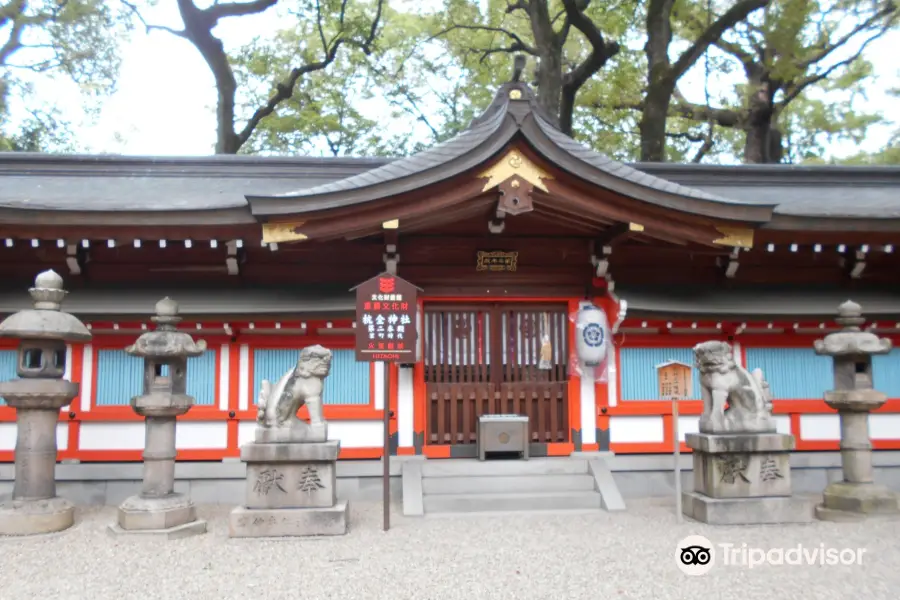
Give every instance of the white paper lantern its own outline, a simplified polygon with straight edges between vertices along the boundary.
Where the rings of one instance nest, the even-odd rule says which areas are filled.
[[[610,334],[608,322],[605,312],[597,306],[591,305],[585,305],[580,308],[576,315],[575,323],[576,333],[576,350],[578,358],[582,365],[590,367],[599,366],[606,358]]]

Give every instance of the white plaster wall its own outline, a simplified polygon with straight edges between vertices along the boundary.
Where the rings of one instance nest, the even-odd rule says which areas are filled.
[[[223,421],[212,421],[208,422],[194,421],[186,421],[177,423],[176,434],[176,449],[227,449],[227,423]]]
[[[881,440],[890,439],[900,439],[900,414],[869,414],[869,421],[870,435],[871,439],[877,439]]]
[[[249,346],[245,344],[240,346],[239,355],[239,410],[243,411],[249,409],[249,390],[250,382],[249,359]]]
[[[0,423],[0,451],[10,451],[15,449],[17,435],[16,434],[16,423]]]
[[[584,369],[584,373],[580,378],[580,398],[582,443],[585,444],[596,444],[596,414],[594,369]]]
[[[246,444],[254,441],[256,425],[256,421],[241,421],[238,425],[238,446],[240,447]]]
[[[804,415],[800,415],[800,428],[799,437],[806,441],[831,441],[840,439],[840,425],[839,416],[835,414],[808,414]]]
[[[691,433],[699,433],[699,416],[695,415],[689,415],[687,416],[679,416],[678,425],[679,430],[678,433],[679,440],[683,442],[686,438],[686,434]]]
[[[664,441],[664,431],[663,420],[661,416],[611,416],[610,421],[610,443],[659,443]]]
[[[337,421],[333,420],[328,422],[328,439],[333,440],[340,440],[342,448],[383,447],[383,426],[381,421],[375,420],[359,420]],[[239,446],[254,441],[256,421],[241,421],[238,428],[238,440]]]
[[[16,423],[0,423],[0,451],[11,451],[15,450],[17,435]],[[56,432],[57,446],[58,450],[64,450],[68,449],[68,423],[57,423]]]
[[[384,409],[385,404],[385,396],[384,392],[385,378],[385,364],[381,362],[376,362],[374,365],[374,379],[373,383],[374,391],[374,406],[376,410]]]
[[[610,348],[608,355],[607,384],[608,388],[608,406],[613,407],[617,406],[618,398],[617,399],[618,393],[617,385],[618,387],[617,365],[615,348]]]
[[[84,450],[144,450],[145,444],[144,422],[81,422],[80,429],[79,449]]]
[[[219,349],[218,357],[219,363],[219,373],[218,390],[219,394],[218,403],[220,410],[228,410],[228,405],[230,393],[230,347],[226,344],[222,344]]]
[[[791,420],[789,415],[774,415],[773,418],[775,422],[776,426],[776,432],[783,434],[787,434],[789,435],[793,433],[791,430]]]
[[[94,354],[92,344],[85,344],[83,348],[82,371],[80,390],[80,405],[82,413],[90,410],[93,391],[93,362]]]
[[[383,447],[383,422],[375,420],[351,420],[345,421],[329,421],[328,426],[328,439],[333,440],[340,440],[342,448]]]
[[[57,424],[56,431],[57,446],[58,450],[64,450],[68,449],[68,423],[62,422]]]
[[[414,370],[409,368],[398,369],[398,412],[397,416],[398,430],[398,443],[399,447],[412,447],[414,443]]]
[[[65,369],[63,379],[70,382],[72,381],[72,361],[73,349],[71,344],[66,344],[66,350]],[[59,412],[69,412],[70,403],[66,405],[61,407]]]

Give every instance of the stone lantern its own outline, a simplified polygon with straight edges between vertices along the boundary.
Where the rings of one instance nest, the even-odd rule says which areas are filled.
[[[815,353],[833,357],[834,389],[825,393],[824,399],[827,405],[839,412],[841,424],[841,439],[840,444],[843,475],[843,481],[830,483],[824,491],[824,503],[816,507],[816,515],[819,519],[835,521],[859,520],[869,515],[891,515],[900,512],[897,495],[884,486],[875,483],[868,419],[869,413],[886,403],[886,394],[873,389],[872,355],[890,353],[892,345],[891,341],[861,330],[864,321],[860,305],[848,300],[840,306],[837,322],[843,329],[814,342]]]
[[[157,329],[140,336],[132,346],[126,348],[127,354],[144,358],[143,394],[131,399],[131,405],[135,412],[145,418],[145,442],[143,476],[141,493],[125,500],[118,510],[118,523],[110,526],[112,533],[155,534],[170,538],[183,537],[206,532],[206,522],[196,518],[195,508],[189,497],[174,492],[174,476],[176,452],[176,416],[186,414],[193,404],[193,398],[186,393],[187,358],[201,355],[207,348],[204,340],[195,342],[189,334],[177,331],[176,326],[180,319],[176,302],[166,297],[156,304],[156,315],[150,319],[157,324]]]
[[[15,453],[15,480],[12,501],[0,505],[0,535],[23,535],[56,532],[69,528],[74,523],[74,508],[70,502],[56,496],[55,467],[57,455],[56,429],[61,408],[69,404],[79,392],[79,384],[63,380],[66,367],[66,342],[89,342],[92,336],[83,323],[72,315],[61,311],[60,306],[67,293],[63,288],[63,280],[56,272],[50,270],[39,274],[29,292],[34,300],[34,308],[13,314],[0,324],[0,337],[19,338],[17,370],[18,379],[0,383],[0,395],[16,410],[17,434]]]

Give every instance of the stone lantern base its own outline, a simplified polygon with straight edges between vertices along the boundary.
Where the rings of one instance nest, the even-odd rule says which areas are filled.
[[[197,519],[195,506],[189,498],[181,494],[172,494],[159,498],[151,498],[139,496],[129,497],[118,509],[117,523],[108,526],[110,533],[118,535],[136,535],[174,539],[207,533],[207,521]]]
[[[58,497],[49,499],[31,500],[13,500],[0,504],[0,535],[30,535],[52,533],[62,531],[74,525],[74,507],[68,500]]]
[[[347,532],[349,507],[346,501],[338,502],[336,492],[336,462],[341,444],[337,440],[322,442],[302,442],[248,443],[241,448],[241,458],[247,465],[247,488],[245,505],[232,510],[229,521],[229,537],[269,537],[343,535]]]
[[[816,517],[821,520],[840,522],[858,521],[873,517],[900,517],[900,502],[897,494],[882,485],[874,483],[853,483],[845,481],[829,483],[824,492],[824,502],[816,507],[815,512]]]
[[[748,433],[744,434],[686,434],[686,443],[693,451],[694,491],[682,493],[683,512],[686,516],[705,523],[720,525],[797,523],[813,521],[813,504],[805,500],[792,497],[789,456],[794,444],[793,436],[774,433]]]

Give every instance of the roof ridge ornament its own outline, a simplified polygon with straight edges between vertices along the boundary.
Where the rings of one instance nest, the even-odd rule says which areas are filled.
[[[526,62],[527,60],[525,55],[519,54],[514,56],[514,61],[513,72],[511,82],[519,82],[526,66]]]
[[[485,171],[479,174],[478,177],[488,179],[482,191],[485,192],[499,185],[512,177],[516,176],[545,192],[550,192],[542,180],[547,179],[553,179],[553,177],[536,165],[526,156],[516,148],[512,148],[498,161]]]

